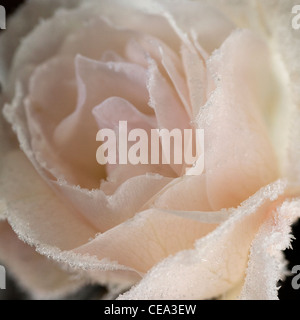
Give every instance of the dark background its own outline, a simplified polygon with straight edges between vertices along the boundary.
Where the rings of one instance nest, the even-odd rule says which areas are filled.
[[[0,5],[4,6],[6,10],[6,13],[9,15],[15,11],[18,6],[25,2],[24,0],[0,0]]]
[[[294,240],[292,243],[293,249],[289,249],[285,251],[285,255],[289,263],[288,268],[289,266],[290,271],[294,265],[300,265],[300,224],[298,221],[293,227],[293,233],[297,240]],[[279,297],[281,300],[290,299],[300,299],[300,290],[294,290],[291,285],[292,276],[289,276],[283,283],[279,283],[280,288],[279,293]],[[97,286],[88,286],[80,292],[74,295],[67,297],[67,299],[90,299],[99,298],[99,294],[103,293],[104,289]],[[27,298],[25,293],[18,291],[18,286],[14,283],[12,279],[8,279],[7,284],[7,298],[11,299],[15,299],[22,300]],[[0,5],[2,5],[6,8],[7,16],[13,13],[25,0],[5,0],[7,1],[0,0]]]

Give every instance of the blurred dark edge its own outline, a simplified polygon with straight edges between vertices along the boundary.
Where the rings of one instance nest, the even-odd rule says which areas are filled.
[[[300,265],[300,225],[299,220],[293,227],[293,234],[297,240],[294,240],[292,243],[293,249],[289,249],[285,251],[286,258],[289,262],[288,267],[290,271],[294,265]],[[65,299],[71,300],[98,299],[102,297],[100,296],[106,293],[105,288],[97,285],[90,285],[85,287],[78,292],[71,295],[65,297]],[[4,290],[0,290],[0,300],[4,299],[7,300],[25,300],[29,298],[24,291],[23,292],[8,274],[7,281],[7,288],[4,296]],[[291,285],[292,276],[286,278],[285,282],[279,282],[280,289],[279,292],[279,299],[283,300],[290,299],[296,300],[300,299],[300,290],[294,290]],[[4,6],[8,17],[23,3],[26,1],[24,0],[5,0],[7,1],[0,0],[0,5]]]
[[[22,290],[20,289],[18,285],[9,274],[9,270],[6,269],[6,290],[1,290],[0,288],[0,300],[24,300],[27,298],[27,294]],[[21,5],[26,1],[22,0],[5,0],[7,1],[0,0],[0,5],[4,7],[6,11],[7,17],[7,18]],[[0,30],[0,35],[6,30]]]

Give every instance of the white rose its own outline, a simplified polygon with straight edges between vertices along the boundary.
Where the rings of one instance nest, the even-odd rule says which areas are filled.
[[[119,299],[208,299],[212,298],[277,299],[277,281],[284,275],[285,267],[282,251],[290,245],[290,226],[299,216],[300,151],[298,146],[300,135],[300,87],[299,36],[291,25],[291,10],[295,1],[191,1],[187,0],[155,1],[90,0],[86,1],[43,1],[31,0],[11,20],[6,31],[0,38],[0,77],[3,91],[1,96],[5,120],[1,119],[0,158],[0,257],[24,287],[36,297],[60,297],[91,281],[119,290],[130,289]],[[182,167],[159,165],[138,165],[100,166],[96,160],[96,132],[103,127],[114,129],[119,120],[127,120],[132,128],[205,129],[205,169],[203,175],[193,176],[185,175]],[[17,140],[11,133],[10,124],[16,134]]]

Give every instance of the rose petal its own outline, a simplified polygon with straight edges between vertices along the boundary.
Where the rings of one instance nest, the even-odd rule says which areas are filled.
[[[61,201],[38,175],[23,153],[18,150],[7,155],[3,160],[3,164],[0,177],[1,181],[0,188],[1,199],[4,199],[7,207],[7,218],[13,228],[22,226],[22,230],[17,230],[17,232],[26,234],[28,238],[33,237],[37,241],[51,245],[60,247],[62,249],[73,248],[87,241],[96,231],[92,226],[87,224],[85,220],[77,214],[75,209],[68,207]],[[18,180],[18,184],[14,183]]]
[[[277,153],[282,166],[283,172],[291,181],[297,185],[299,183],[300,173],[299,161],[300,157],[299,141],[300,133],[299,129],[300,117],[299,107],[300,103],[300,93],[299,95],[300,80],[299,76],[300,72],[299,50],[300,46],[299,30],[294,30],[291,26],[291,8],[295,5],[288,1],[278,3],[278,6],[272,6],[272,3],[265,2],[261,6],[261,10],[266,18],[263,21],[267,31],[272,32],[272,37],[276,46],[276,52],[275,59],[277,63],[277,78],[279,81],[277,94],[274,95],[278,102],[276,106],[273,110],[273,119],[276,119],[272,125],[272,136]],[[256,14],[249,11],[254,15]]]
[[[150,144],[151,130],[157,127],[155,116],[146,115],[137,110],[135,107],[126,100],[117,97],[113,97],[106,100],[93,109],[93,113],[100,129],[109,129],[114,130],[116,137],[116,145],[111,145],[110,147],[115,149],[116,153],[116,164],[106,164],[106,169],[109,179],[111,180],[110,175],[117,167],[119,174],[123,169],[126,173],[127,177],[134,176],[149,173],[157,173],[164,176],[174,176],[174,172],[169,165],[158,164],[158,165],[151,164],[151,149]],[[148,162],[144,164],[131,165],[130,163],[124,164],[120,164],[119,153],[119,147],[120,143],[119,134],[119,121],[126,121],[128,136],[130,131],[135,129],[142,130],[147,133],[147,143],[146,147],[148,151]],[[134,144],[134,142],[127,142],[127,162],[129,162],[128,156],[130,149]]]
[[[9,80],[6,87],[6,90],[9,95],[13,94],[16,81],[21,78],[24,84],[26,85],[34,67],[53,57],[59,50],[67,36],[80,29],[86,21],[88,21],[94,17],[95,12],[80,7],[72,10],[58,10],[49,20],[41,20],[40,24],[34,28],[34,30],[26,36],[23,40],[14,56],[14,60],[11,68]],[[77,1],[73,3],[76,5]],[[45,47],[45,40],[47,44]]]
[[[89,21],[84,24],[82,28],[73,33],[68,34],[59,50],[59,54],[64,55],[69,55],[73,56],[78,55],[84,56],[94,60],[100,60],[103,55],[108,49],[122,56],[124,47],[130,38],[135,36],[136,31],[124,30],[118,28],[110,23],[106,17],[102,19],[102,15],[95,18],[94,14],[91,14],[90,18],[86,20]],[[100,9],[101,5],[95,8],[97,13]],[[89,33],[89,37],[85,36]]]
[[[78,88],[78,102],[75,111],[72,113],[59,124],[54,133],[54,141],[56,146],[61,152],[61,157],[71,166],[85,172],[87,177],[93,177],[94,181],[90,181],[87,185],[84,180],[78,182],[81,186],[90,188],[99,186],[100,179],[104,177],[104,167],[99,165],[96,161],[96,152],[97,148],[96,135],[98,131],[97,125],[92,113],[93,108],[111,96],[119,96],[129,101],[141,110],[150,109],[147,104],[146,75],[146,71],[141,67],[126,63],[105,63],[77,56],[76,61],[76,69]]]
[[[261,90],[255,86],[261,86],[259,79],[263,65],[266,73],[270,72],[269,54],[268,49],[261,40],[248,31],[235,32],[226,40],[220,50],[216,52],[208,64],[211,73],[215,76],[217,88],[210,97],[206,105],[200,108],[198,119],[198,127],[204,129],[205,141],[205,174],[199,177],[184,178],[169,186],[166,192],[156,199],[156,206],[163,208],[170,208],[174,210],[218,210],[222,208],[237,206],[262,186],[275,179],[278,174],[275,160],[276,156],[272,148],[260,108],[267,100],[264,93],[260,94]],[[256,95],[248,94],[248,85],[252,86],[251,93]],[[242,86],[247,77],[247,86]],[[248,64],[243,63],[246,56]],[[228,153],[232,156],[228,159]]]
[[[208,180],[205,173],[199,176],[186,176],[179,178],[175,180],[164,188],[156,197],[154,202],[154,206],[158,208],[175,210],[182,211],[213,211],[211,204],[208,197],[206,184]]]
[[[74,252],[82,254],[87,253],[94,255],[100,260],[105,257],[117,261],[120,265],[125,265],[142,274],[161,260],[172,254],[185,249],[191,248],[195,240],[204,236],[216,228],[216,224],[204,224],[153,209],[149,209],[138,214],[132,219],[127,221],[104,233],[99,235],[92,241],[74,250]]]
[[[156,121],[155,117],[146,115],[137,110],[133,105],[126,100],[118,97],[111,97],[94,108],[92,112],[97,122],[100,129],[110,129],[114,131],[116,139],[110,147],[115,149],[116,157],[116,163],[112,164],[110,163],[106,164],[106,170],[108,175],[120,165],[126,170],[126,164],[120,164],[119,154],[120,138],[120,121],[126,121],[127,132],[125,137],[127,146],[127,154],[126,161],[128,164],[128,152],[130,148],[134,143],[127,141],[129,132],[135,129],[140,129],[147,133],[147,140],[151,133],[151,130],[156,127]],[[140,165],[146,171],[143,173],[154,172],[149,167],[150,166]],[[148,141],[146,147],[149,155],[150,155]],[[148,157],[148,164],[150,164],[150,157]]]
[[[30,134],[30,145],[41,166],[48,170],[58,179],[64,177],[69,181],[74,183],[78,182],[74,175],[79,176],[79,180],[83,180],[86,176],[80,172],[72,173],[72,168],[62,160],[58,153],[53,141],[53,133],[57,125],[68,115],[75,109],[77,96],[75,79],[74,64],[71,58],[67,57],[56,57],[37,67],[31,77],[30,81],[28,98],[25,101],[25,108],[28,127]],[[61,71],[65,75],[61,78]]]
[[[18,82],[16,86],[16,92],[14,98],[10,104],[5,104],[3,109],[3,113],[4,117],[8,122],[11,126],[17,137],[19,144],[20,148],[26,155],[30,160],[35,168],[40,174],[44,178],[46,175],[42,168],[39,164],[34,155],[31,149],[30,138],[30,134],[26,120],[26,116],[24,108],[24,90],[19,82]]]
[[[209,5],[196,1],[182,2],[184,1],[169,1],[171,0],[158,3],[161,5],[161,14],[167,18],[170,24],[180,37],[183,43],[189,45],[192,43],[192,39],[196,37],[198,41],[207,52],[211,53],[220,46],[227,37],[235,28],[234,24],[224,15],[218,10]]]
[[[81,212],[82,216],[86,218],[97,230],[97,232],[104,232],[110,229],[132,217],[160,190],[170,181],[170,178],[164,178],[160,176],[149,175],[132,177],[124,181],[120,180],[109,182],[103,187],[105,191],[110,191],[107,195],[103,191],[98,189],[90,190],[83,189],[60,182],[61,183],[54,182],[54,186],[59,194],[64,196],[74,207]]]
[[[100,3],[97,1],[86,1],[86,6],[90,6],[91,10],[99,10],[101,16],[105,17],[111,26],[113,26],[120,30],[138,30],[138,32],[152,36],[161,40],[169,45],[176,52],[178,52],[180,48],[180,39],[177,34],[170,25],[167,19],[157,9],[157,2],[145,0],[141,1],[129,0],[125,2],[122,0],[114,0],[104,1]]]
[[[277,210],[272,219],[268,219],[261,227],[254,239],[251,247],[247,271],[244,285],[240,293],[239,299],[246,300],[274,300],[278,299],[278,290],[277,285],[279,280],[283,280],[285,273],[285,266],[286,262],[284,256],[283,251],[291,246],[291,241],[292,237],[291,232],[291,226],[300,216],[300,199],[297,200],[285,201]]]
[[[34,248],[31,247],[20,240],[11,228],[6,222],[0,222],[0,256],[2,261],[8,269],[10,274],[14,276],[18,280],[18,284],[33,296],[33,298],[41,299],[45,299],[62,297],[77,290],[82,285],[82,281],[77,278],[77,280],[72,274],[62,270],[58,267],[56,263],[37,253]]]
[[[13,230],[23,242],[35,247],[36,251],[40,254],[58,262],[65,268],[67,268],[71,271],[78,271],[87,270],[84,274],[85,281],[89,277],[92,279],[97,279],[98,283],[106,284],[120,282],[128,286],[136,277],[128,267],[120,265],[107,259],[99,260],[89,256],[87,251],[85,256],[69,251],[87,242],[96,235],[97,230],[73,208],[63,203],[43,181],[37,174],[29,162],[21,152],[17,151],[6,156],[1,174],[0,195],[6,202],[0,201],[1,207],[1,219],[7,219]],[[17,185],[13,183],[17,178],[19,182]],[[58,294],[56,291],[52,294]]]
[[[36,26],[39,20],[47,18],[52,16],[58,7],[63,8],[72,8],[77,6],[80,0],[63,0],[43,1],[34,0],[24,3],[9,19],[8,24],[9,26],[6,31],[6,32],[1,35],[0,40],[0,67],[1,71],[0,76],[0,81],[3,86],[6,83],[8,76],[9,69],[13,60],[14,54],[20,44],[20,40],[29,34]]]
[[[256,86],[260,84],[255,81],[260,77],[261,72],[265,72],[262,68],[263,62],[269,55],[268,49],[263,42],[249,31],[236,31],[225,41],[220,50],[216,52],[209,63],[210,72],[215,75],[217,88],[214,92],[205,106],[199,110],[198,126],[204,129],[205,137],[205,169],[207,181],[207,194],[213,210],[237,205],[262,186],[276,179],[278,171],[276,159],[259,106],[265,102],[264,95],[259,94],[260,90]],[[268,65],[266,65],[266,72],[268,72]]]
[[[183,63],[185,70],[186,76],[192,108],[192,119],[194,119],[198,113],[200,109],[206,102],[210,93],[208,90],[208,84],[211,80],[206,70],[206,65],[205,61],[200,58],[196,51],[192,50],[185,46],[183,46],[181,50],[182,57]]]
[[[65,56],[57,56],[38,66],[34,71],[30,78],[28,98],[30,102],[30,106],[26,109],[28,121],[34,121],[37,126],[39,123],[39,131],[45,132],[45,134],[51,142],[50,136],[51,137],[56,126],[75,109],[76,105],[77,94],[74,61],[71,57]]]
[[[176,98],[176,95],[173,89],[162,76],[159,71],[155,61],[151,59],[148,64],[150,64],[149,69],[148,87],[150,98],[150,105],[155,111],[156,116],[159,128],[165,128],[169,130],[176,128],[183,130],[190,127],[189,119],[183,107],[180,103]]]
[[[126,47],[126,56],[131,62],[140,64],[145,67],[148,67],[149,61],[148,57],[150,56],[157,64],[159,70],[164,78],[170,82],[174,87],[188,115],[191,115],[191,111],[190,100],[182,66],[182,64],[177,54],[169,47],[158,39],[153,37],[143,35],[129,41]]]
[[[150,270],[139,284],[123,295],[118,299],[187,299],[207,299],[216,297],[227,291],[240,282],[244,275],[244,271],[247,263],[248,253],[251,243],[261,224],[271,216],[270,204],[283,194],[286,186],[281,180],[262,189],[242,204],[239,208],[230,210],[230,218],[206,236],[195,242],[195,248],[179,252],[173,256],[167,258]]]

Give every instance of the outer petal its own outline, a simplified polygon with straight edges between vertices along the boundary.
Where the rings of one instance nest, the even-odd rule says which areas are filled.
[[[200,109],[198,117],[198,126],[204,129],[205,137],[205,169],[207,181],[207,194],[213,210],[231,206],[236,206],[252,194],[262,186],[275,180],[278,176],[278,170],[275,154],[259,107],[272,102],[268,93],[270,83],[261,83],[262,79],[268,79],[272,73],[272,66],[270,66],[270,52],[262,40],[249,31],[236,31],[227,39],[219,50],[215,52],[208,64],[208,68],[214,77],[217,87],[210,97],[206,105]],[[230,180],[230,185],[224,188]]]
[[[5,171],[2,169],[0,177],[1,182],[0,186],[0,220],[6,219],[20,239],[26,243],[35,247],[36,251],[42,255],[58,262],[65,268],[72,270],[84,272],[81,278],[86,280],[91,278],[101,283],[106,284],[115,283],[132,284],[136,276],[129,267],[122,266],[115,262],[107,259],[98,260],[90,256],[88,251],[83,253],[87,255],[76,254],[71,250],[82,245],[94,237],[97,231],[73,208],[67,205],[60,200],[38,175],[24,155],[19,151],[8,154],[4,159],[4,165]],[[35,276],[30,279],[23,279],[25,288],[29,288],[31,281],[36,281]],[[13,266],[16,257],[6,263],[10,266]],[[37,256],[36,263],[45,261]],[[13,182],[18,181],[17,185]]]
[[[58,8],[71,8],[76,7],[81,0],[54,0],[50,1],[46,0],[32,0],[26,2],[9,20],[7,29],[0,39],[0,82],[3,86],[7,78],[8,72],[14,57],[15,52],[20,43],[20,40],[31,32],[41,19],[51,17]]]
[[[281,88],[286,88],[282,92],[283,97],[281,106],[276,113],[276,122],[273,128],[275,144],[286,151],[286,153],[282,152],[279,153],[284,170],[284,174],[294,183],[299,185],[300,177],[300,149],[299,147],[300,133],[300,62],[299,58],[300,52],[300,43],[299,30],[294,30],[291,26],[291,8],[295,5],[300,4],[295,0],[290,0],[278,3],[274,7],[274,1],[269,1],[263,4],[265,15],[265,19],[268,24],[269,30],[272,30],[272,35],[274,38],[275,48],[279,54],[278,58],[281,63],[278,73],[282,79]],[[269,20],[267,18],[270,13]]]
[[[157,263],[168,256],[185,249],[191,248],[195,240],[206,235],[216,228],[217,223],[208,224],[188,219],[183,216],[177,216],[170,213],[154,209],[149,209],[138,214],[131,219],[102,234],[98,235],[94,240],[78,248],[74,251],[81,254],[88,253],[97,257],[100,261],[104,258],[108,258],[137,271],[141,275],[146,272]]]
[[[277,285],[279,280],[283,280],[285,271],[285,261],[283,251],[291,246],[291,226],[300,216],[300,200],[287,200],[279,207],[278,207],[272,218],[267,220],[261,227],[252,244],[249,259],[245,282],[240,294],[239,299],[248,300],[271,300],[278,299],[277,292],[278,288]]]
[[[73,248],[84,243],[96,233],[95,229],[82,219],[74,209],[66,206],[59,199],[39,176],[21,151],[17,151],[7,155],[4,159],[0,177],[1,181],[0,188],[0,196],[5,202],[7,208],[6,213],[9,223],[16,228],[22,226],[22,230],[16,230],[16,232],[26,234],[28,238],[26,239],[30,244],[30,237],[34,238],[41,243],[45,243],[65,249]]]
[[[21,35],[15,39],[17,39],[12,49],[6,51],[2,54],[3,58],[3,66],[5,66],[8,55],[14,57],[9,79],[9,83],[6,86],[8,92],[13,95],[15,80],[22,78],[26,83],[30,74],[35,66],[54,56],[58,52],[64,51],[73,54],[79,53],[76,50],[80,48],[80,53],[86,49],[93,55],[97,54],[101,48],[95,41],[90,41],[84,37],[84,40],[91,44],[84,48],[78,46],[83,33],[81,31],[89,28],[89,21],[92,25],[94,19],[99,21],[99,17],[103,16],[115,26],[122,28],[137,30],[157,36],[169,43],[172,48],[179,49],[179,39],[166,20],[160,16],[149,10],[149,1],[139,1],[138,7],[134,1],[127,2],[120,0],[105,0],[100,2],[91,0],[83,1],[79,0],[69,1],[60,0],[50,1],[44,0],[42,1],[32,1],[33,7],[39,4],[39,8],[47,7],[51,8],[49,15],[55,13],[51,19],[41,22],[29,35],[25,37],[16,52],[10,52],[15,50],[19,39],[27,33],[33,26],[32,24],[29,29],[22,27],[24,23],[24,17],[28,15],[27,10],[31,10],[31,6],[28,5],[28,9],[20,11],[20,29],[24,29],[26,32],[19,31]],[[72,10],[59,10],[55,11],[56,8],[66,8],[76,7]],[[145,19],[153,20],[157,23],[145,23]],[[33,14],[34,20],[36,23],[37,15]],[[66,38],[67,40],[66,46],[62,46]],[[45,50],[45,41],[47,41],[47,50]],[[96,34],[92,32],[91,40]],[[3,38],[5,45],[8,40]],[[115,10],[117,6],[120,10]],[[65,4],[60,5],[61,2]]]
[[[164,260],[151,269],[139,284],[119,298],[121,299],[206,299],[216,297],[220,295],[233,287],[243,279],[248,257],[248,253],[251,243],[262,223],[271,216],[270,204],[284,193],[285,183],[281,182],[277,182],[272,185],[265,187],[252,197],[243,203],[239,208],[230,210],[231,215],[229,219],[205,237],[195,242],[194,249],[182,251]]]
[[[36,252],[35,249],[26,244],[20,240],[11,228],[6,222],[0,222],[0,254],[1,262],[4,263],[10,273],[19,280],[19,284],[35,298],[50,298],[63,296],[75,290],[82,285],[82,280],[76,279],[72,273],[68,273],[59,268],[59,266],[54,262]]]
[[[269,43],[273,54],[272,58],[276,65],[276,72],[279,83],[273,94],[278,103],[265,111],[265,116],[268,120],[269,130],[271,134],[273,144],[279,159],[283,175],[288,177],[294,183],[298,184],[300,179],[300,170],[299,163],[300,155],[299,140],[300,134],[299,130],[300,116],[300,80],[299,76],[300,72],[300,44],[299,31],[292,28],[292,20],[293,16],[291,12],[293,7],[299,3],[295,0],[279,1],[275,0],[271,0],[260,2],[253,0],[247,1],[235,1],[225,2],[221,0],[214,0],[214,6],[220,10],[239,27],[252,29],[263,37],[265,41]]]

